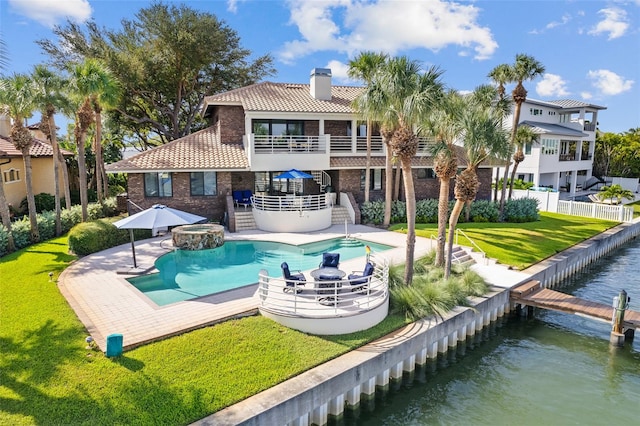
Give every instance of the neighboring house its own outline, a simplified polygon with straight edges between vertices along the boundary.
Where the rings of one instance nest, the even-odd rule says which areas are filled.
[[[15,208],[19,208],[22,201],[26,196],[26,189],[24,163],[21,151],[15,148],[9,137],[0,135],[0,171],[2,174],[2,182],[7,202]],[[34,139],[34,142],[30,149],[32,170],[32,182],[34,194],[44,193],[55,194],[53,163],[53,150],[50,144],[39,139]],[[72,155],[72,153],[63,150],[63,155]],[[62,176],[60,176],[60,187],[62,188]]]
[[[554,189],[573,193],[577,190],[586,189],[599,181],[592,178],[598,112],[607,108],[574,100],[542,101],[528,99],[522,106],[519,125],[529,125],[539,136],[539,142],[522,147],[526,158],[518,166],[515,177],[528,182],[533,182],[535,187],[549,187]]]
[[[237,190],[250,190],[254,193],[273,194],[290,193],[319,194],[328,190],[352,195],[356,203],[363,202],[366,160],[366,126],[356,115],[350,104],[364,88],[351,86],[332,86],[330,69],[317,68],[312,71],[310,84],[294,84],[263,82],[204,98],[203,115],[210,121],[210,127],[164,145],[106,166],[109,173],[128,173],[128,196],[131,201],[145,209],[158,202],[218,220],[233,207],[230,194]],[[427,141],[422,139],[412,164],[417,199],[438,198],[439,184],[433,171],[433,161]],[[385,148],[378,131],[373,128],[370,200],[384,199],[385,190]],[[293,188],[285,181],[274,179],[279,173],[294,168],[313,174],[315,178],[295,183],[300,186]],[[479,171],[481,183],[478,199],[490,199],[491,168],[483,165]]]

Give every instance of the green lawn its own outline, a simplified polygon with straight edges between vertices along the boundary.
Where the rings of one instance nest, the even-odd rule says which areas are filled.
[[[107,359],[102,352],[86,349],[86,331],[56,287],[55,282],[49,282],[48,272],[55,272],[56,277],[74,258],[67,254],[67,238],[58,238],[4,257],[0,262],[0,424],[14,425],[29,424],[91,425],[134,424],[187,424],[276,384],[400,327],[405,323],[404,318],[392,315],[374,329],[351,335],[325,338],[307,335],[287,328],[260,316],[231,321],[128,351],[121,358]]]
[[[187,424],[285,380],[402,326],[405,322],[403,317],[391,316],[373,329],[347,336],[323,337],[311,336],[292,330],[259,316],[223,323],[128,351],[121,357],[109,360],[100,352],[86,348],[86,331],[48,276],[49,271],[56,277],[75,258],[67,254],[67,238],[58,238],[3,257],[0,261],[0,407],[0,424],[20,425],[25,424]],[[461,228],[493,258],[520,267],[552,254],[614,225],[614,223],[544,214],[541,221],[530,224],[462,224]],[[419,233],[427,237],[436,231],[435,225],[420,227]]]
[[[510,265],[516,269],[522,270],[541,260],[542,260],[616,225],[617,222],[606,221],[582,217],[562,215],[544,212],[540,214],[540,221],[525,223],[459,223],[457,228],[461,230],[491,258],[497,259],[501,263]],[[427,238],[434,238],[437,234],[437,224],[416,224],[416,235]],[[464,235],[459,234],[459,239],[453,242],[467,246],[473,246]],[[390,229],[399,230],[406,228],[406,224],[396,224]]]

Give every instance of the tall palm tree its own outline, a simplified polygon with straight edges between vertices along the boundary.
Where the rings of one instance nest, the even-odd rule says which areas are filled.
[[[383,89],[386,93],[387,106],[390,116],[390,121],[397,124],[396,128],[390,141],[393,157],[398,159],[401,165],[406,201],[407,226],[406,257],[404,280],[407,285],[411,284],[413,276],[413,266],[415,247],[415,224],[416,206],[415,191],[412,170],[412,159],[416,154],[418,146],[418,137],[414,131],[424,119],[432,109],[436,108],[441,99],[444,88],[441,81],[442,71],[434,66],[422,73],[420,63],[405,56],[400,56],[388,60],[384,67],[380,76]]]
[[[515,105],[513,117],[513,122],[511,132],[511,146],[515,147],[516,136],[522,105],[526,100],[527,96],[527,91],[522,82],[532,80],[541,75],[545,72],[545,68],[541,63],[531,56],[523,54],[517,54],[515,62],[512,67],[513,79],[518,83],[512,92],[512,97]],[[513,179],[510,183],[510,194],[512,193],[513,187]],[[506,185],[506,180],[504,185]]]
[[[67,101],[62,92],[66,84],[65,80],[45,66],[39,64],[33,71],[32,76],[35,86],[36,102],[42,111],[42,117],[40,128],[49,140],[52,146],[53,154],[54,188],[56,227],[56,235],[62,234],[61,219],[61,207],[60,174],[63,178],[63,186],[68,197],[65,201],[67,209],[71,207],[68,177],[68,173],[64,173],[61,169],[66,169],[66,163],[62,157],[57,138],[57,129],[55,120],[55,116],[59,106],[66,105]]]
[[[506,90],[505,85],[515,81],[515,78],[513,68],[508,64],[500,64],[494,68],[489,72],[488,76],[493,82],[497,84],[497,87],[499,102],[504,102],[506,98]],[[510,163],[511,152],[506,156],[505,163],[505,167],[501,192],[500,205],[500,213],[502,216],[502,211],[504,207],[504,202],[506,195],[506,185]],[[494,189],[494,200],[498,200],[497,194],[499,183],[499,177],[497,174]],[[502,119],[500,124],[502,125]]]
[[[40,240],[39,230],[38,230],[35,200],[35,195],[33,191],[31,158],[30,149],[33,143],[33,137],[30,131],[24,126],[25,120],[32,116],[33,111],[36,107],[34,100],[34,88],[32,80],[26,75],[22,74],[15,74],[11,77],[5,78],[0,85],[0,105],[4,105],[5,111],[12,118],[12,125],[10,135],[11,140],[15,147],[21,151],[23,159],[25,171],[26,196],[28,206],[31,231],[31,241],[34,243]]]
[[[438,225],[436,256],[435,261],[436,266],[444,266],[445,262],[446,230],[449,213],[449,197],[451,181],[456,175],[458,167],[458,161],[456,152],[455,143],[462,131],[460,117],[464,106],[463,99],[456,91],[450,91],[443,97],[440,107],[430,114],[423,125],[428,132],[435,137],[436,143],[431,151],[434,158],[434,171],[439,180]]]
[[[96,158],[96,189],[99,201],[102,201],[103,194],[108,191],[102,153],[102,118],[101,113],[104,106],[110,107],[114,105],[119,95],[118,84],[110,72],[100,61],[93,59],[87,59],[83,63],[72,66],[71,71],[71,86],[75,96],[81,105],[76,112],[76,127],[75,134],[78,151],[78,164],[80,176],[80,196],[83,213],[83,220],[86,220],[87,191],[86,172],[86,160],[84,154],[84,150],[80,148],[85,146],[90,126],[95,123],[95,137],[93,147]]]
[[[458,220],[464,206],[475,199],[478,191],[479,183],[476,170],[481,163],[491,156],[502,158],[509,149],[508,136],[500,124],[500,113],[496,112],[495,104],[492,105],[490,99],[496,96],[486,96],[490,91],[496,89],[486,86],[481,86],[471,94],[465,97],[466,106],[463,110],[461,117],[461,122],[464,129],[462,139],[465,155],[466,169],[456,177],[454,191],[456,202],[449,218],[448,248],[445,267],[445,278],[449,277],[451,270],[453,239]]]
[[[368,86],[373,79],[375,74],[387,59],[387,55],[383,53],[377,53],[369,51],[364,51],[357,55],[354,59],[349,62],[348,77],[363,80]],[[372,123],[371,116],[366,116],[366,127],[367,131],[366,138],[366,152],[365,179],[365,185],[364,202],[368,202],[370,198],[370,180]],[[355,105],[357,109],[357,101]]]
[[[515,141],[516,151],[513,156],[514,163],[511,174],[511,182],[514,182],[518,166],[525,158],[523,150],[523,146],[538,141],[539,137],[539,134],[535,133],[531,127],[527,126],[518,126],[514,141]],[[508,199],[511,199],[512,195],[513,184],[511,184],[509,190]]]

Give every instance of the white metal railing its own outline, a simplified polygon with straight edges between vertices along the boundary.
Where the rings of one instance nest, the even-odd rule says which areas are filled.
[[[260,154],[293,153],[326,153],[326,136],[286,135],[252,135],[253,145],[253,152]]]
[[[384,148],[384,144],[381,136],[371,136],[371,154],[378,154],[385,152]],[[367,149],[366,136],[362,137],[357,137],[356,146],[356,153],[366,153]]]
[[[321,192],[322,191],[324,191],[327,186],[331,185],[331,179],[330,175],[326,172],[321,170],[314,170],[310,172],[313,176],[314,181],[319,184]]]
[[[620,222],[629,222],[633,220],[633,208],[620,205],[614,205],[599,203],[593,203],[570,201],[559,201],[558,206],[557,213],[571,215],[589,217]]]
[[[322,315],[344,313],[355,314],[373,309],[386,302],[388,295],[389,262],[385,257],[372,255],[371,259],[374,266],[374,272],[366,283],[356,283],[361,279],[351,279],[291,282],[293,286],[288,286],[286,280],[282,277],[270,277],[265,269],[259,273],[258,292],[261,309],[266,309],[272,312],[294,315],[303,318],[307,317],[316,318]]]
[[[330,207],[330,203],[327,198],[328,194],[308,195],[297,196],[295,195],[288,195],[278,196],[254,194],[251,198],[252,207],[257,210],[270,211],[309,211],[325,209]]]
[[[469,236],[462,230],[458,228],[456,228],[456,244],[459,244],[458,239],[459,241],[459,235],[461,234],[469,241],[473,248],[474,248],[482,254],[482,258],[485,265],[487,262],[486,254]]]

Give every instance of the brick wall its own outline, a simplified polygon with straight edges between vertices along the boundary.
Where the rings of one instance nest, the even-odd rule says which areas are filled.
[[[218,106],[215,111],[212,125],[215,124],[220,135],[222,143],[234,143],[232,144],[242,143],[244,134],[245,126],[244,128],[245,117],[243,108],[239,106]]]
[[[145,210],[155,204],[162,204],[191,213],[207,217],[209,220],[218,221],[223,217],[225,210],[225,195],[231,194],[232,180],[230,172],[217,172],[217,183],[218,195],[214,196],[191,196],[190,191],[190,177],[189,173],[172,173],[172,183],[173,197],[144,197],[144,175],[139,173],[135,174],[129,174],[128,179],[128,194],[131,201]],[[136,213],[137,209],[134,208],[130,213]]]
[[[347,130],[349,121],[326,120],[324,124],[324,130],[325,134],[328,134],[334,136],[347,136]]]

